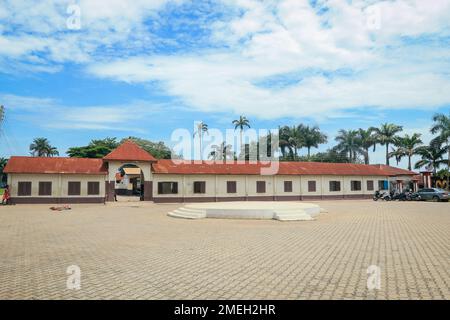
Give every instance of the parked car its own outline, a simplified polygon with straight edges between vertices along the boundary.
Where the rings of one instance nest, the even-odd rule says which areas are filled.
[[[417,194],[419,195],[422,200],[431,200],[436,202],[441,201],[448,201],[449,197],[448,192],[442,189],[438,188],[426,188],[418,190]]]

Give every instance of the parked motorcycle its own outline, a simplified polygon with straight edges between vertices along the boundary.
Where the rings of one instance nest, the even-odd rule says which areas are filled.
[[[378,190],[377,190],[374,195],[373,198],[374,201],[382,200],[386,201],[390,201],[391,200],[391,196],[386,192],[381,192]]]

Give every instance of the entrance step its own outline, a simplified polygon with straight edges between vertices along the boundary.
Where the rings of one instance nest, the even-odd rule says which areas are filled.
[[[284,221],[309,221],[314,220],[310,215],[303,210],[297,209],[299,210],[284,210],[275,212],[274,217],[275,220]]]
[[[175,217],[175,218],[194,219],[199,219],[206,218],[206,212],[205,210],[195,209],[190,209],[182,207],[177,209],[176,209],[168,213],[168,216]]]

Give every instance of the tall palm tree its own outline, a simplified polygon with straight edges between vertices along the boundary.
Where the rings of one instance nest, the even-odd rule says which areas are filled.
[[[437,139],[446,144],[446,148],[448,153],[447,166],[449,173],[450,171],[450,112],[448,116],[438,113],[433,116],[433,125],[431,129],[431,133],[434,134],[439,133]],[[447,189],[450,189],[450,173],[447,176]]]
[[[327,143],[327,136],[321,132],[318,126],[302,126],[301,130],[301,134],[303,146],[305,146],[306,147],[308,151],[307,156],[309,160],[311,155],[310,151],[312,147],[317,148],[319,144]]]
[[[293,150],[291,145],[289,141],[290,139],[290,128],[287,126],[280,127],[279,125],[278,133],[278,137],[279,141],[280,149],[283,159],[287,159],[287,153],[288,151],[289,155],[293,155]]]
[[[235,129],[236,131],[239,127],[240,133],[240,147],[241,151],[240,154],[243,154],[243,146],[242,135],[245,127],[250,128],[250,121],[244,116],[242,114],[238,120],[233,120],[232,123],[235,127]]]
[[[395,137],[394,144],[396,145],[397,149],[390,153],[390,156],[395,156],[397,160],[397,166],[402,157],[408,157],[408,170],[412,170],[411,158],[416,154],[419,147],[423,142],[420,138],[421,134],[415,133],[411,136],[407,134],[403,137]]]
[[[433,166],[433,173],[436,174],[437,170],[440,166],[446,162],[443,158],[447,151],[447,147],[442,147],[442,144],[438,143],[431,143],[430,145],[417,148],[416,153],[421,156],[421,160],[417,161],[415,164],[415,169],[419,169],[425,166]]]
[[[360,143],[360,147],[362,148],[364,159],[364,163],[368,166],[370,162],[369,159],[369,150],[372,146],[373,147],[375,152],[376,141],[377,141],[375,136],[370,128],[366,130],[359,127],[358,132],[358,138]]]
[[[197,123],[196,132],[194,132],[193,137],[195,138],[196,134],[197,135],[199,139],[200,155],[200,160],[202,160],[202,152],[203,154],[202,145],[203,135],[204,133],[208,133],[208,125],[202,121]]]
[[[214,160],[221,160],[234,159],[234,154],[236,154],[232,151],[232,147],[230,144],[226,144],[226,142],[223,142],[219,145],[213,145],[211,146],[213,150],[210,152],[209,157],[213,159]]]
[[[289,127],[287,131],[288,137],[288,143],[293,151],[294,153],[294,160],[297,160],[298,156],[298,150],[302,148],[303,146],[303,137],[304,127],[301,123],[300,125],[296,126]]]
[[[343,152],[348,155],[348,160],[352,163],[356,162],[358,152],[361,153],[362,149],[359,136],[359,130],[348,130],[340,129],[335,139],[338,143],[335,149],[339,152]]]
[[[50,143],[47,138],[35,138],[31,144],[30,145],[29,149],[31,154],[36,157],[49,157],[57,155],[59,155],[59,153],[56,148],[50,145]]]
[[[369,128],[375,133],[375,137],[378,143],[382,145],[385,145],[386,149],[386,165],[389,165],[389,153],[390,155],[389,149],[389,145],[393,143],[394,143],[395,139],[397,133],[402,132],[403,128],[404,127],[393,124],[386,123],[382,124],[380,128]]]

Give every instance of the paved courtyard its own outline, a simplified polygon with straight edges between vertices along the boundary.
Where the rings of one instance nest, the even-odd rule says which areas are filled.
[[[74,205],[72,211],[54,212],[44,205],[0,207],[0,299],[342,299],[450,299],[450,203],[398,202],[373,202],[369,200],[317,201],[328,213],[320,215],[316,221],[293,222],[207,219],[201,220],[184,220],[167,217],[165,213],[179,206],[174,204],[122,203],[103,205]],[[66,289],[67,267],[75,264],[81,268],[81,290]],[[372,265],[381,267],[381,289],[367,290],[367,268]]]

